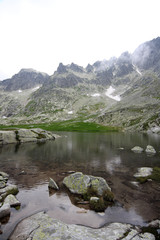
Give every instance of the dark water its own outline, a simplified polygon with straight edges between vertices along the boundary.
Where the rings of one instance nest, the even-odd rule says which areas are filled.
[[[13,208],[8,223],[2,223],[2,229],[3,233],[0,237],[0,239],[7,239],[10,234],[20,220],[36,212],[44,210],[51,216],[67,223],[72,223],[84,225],[97,228],[111,222],[122,222],[141,225],[145,225],[146,222],[160,217],[160,185],[153,182],[148,182],[138,187],[130,183],[136,180],[132,177],[139,167],[152,167],[156,166],[160,167],[160,136],[156,135],[139,134],[119,133],[59,133],[63,136],[53,141],[49,141],[43,144],[28,143],[17,146],[13,145],[7,145],[0,148],[0,170],[6,172],[10,175],[9,182],[18,185],[20,191],[16,196],[21,203],[21,207],[18,211]],[[72,198],[68,194],[62,183],[64,177],[68,175],[67,172],[70,171],[80,171],[87,174],[104,177],[112,189],[115,196],[116,202],[115,206],[107,208],[104,214],[100,214],[88,210],[84,213],[80,213],[81,208],[72,204]],[[145,148],[148,144],[153,145],[157,152],[154,156],[147,155],[146,153],[136,154],[131,151],[131,148],[137,145]],[[49,194],[48,187],[49,177],[55,178],[61,190],[53,194]]]

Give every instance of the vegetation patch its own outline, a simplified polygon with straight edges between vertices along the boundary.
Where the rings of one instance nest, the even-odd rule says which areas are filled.
[[[28,125],[30,124],[18,125],[9,125],[11,126],[0,125],[0,129],[4,129],[4,130],[8,129],[23,128],[29,129],[32,128],[40,128],[49,131],[63,131],[88,132],[117,132],[121,130],[119,127],[107,126],[101,125],[94,122],[87,122],[71,120],[65,120],[67,121],[56,122],[40,124],[36,124]]]

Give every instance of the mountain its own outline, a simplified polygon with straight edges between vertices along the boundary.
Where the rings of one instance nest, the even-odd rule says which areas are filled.
[[[21,69],[19,73],[14,75],[11,79],[7,79],[1,82],[0,83],[0,87],[4,89],[6,91],[10,91],[23,90],[32,88],[37,86],[38,85],[42,85],[49,77],[49,75],[48,74],[39,72],[33,69]]]
[[[2,81],[0,85],[0,97],[1,103],[0,116],[3,124],[24,123],[32,123],[49,122],[70,120],[73,121],[86,121],[97,122],[104,125],[118,126],[130,130],[146,130],[151,127],[160,125],[160,118],[159,114],[160,110],[160,37],[142,44],[131,54],[127,52],[122,53],[118,59],[114,57],[108,60],[98,61],[92,65],[88,64],[86,68],[79,66],[74,63],[66,65],[60,63],[53,75],[49,76],[31,69],[23,69],[17,74],[10,79]]]

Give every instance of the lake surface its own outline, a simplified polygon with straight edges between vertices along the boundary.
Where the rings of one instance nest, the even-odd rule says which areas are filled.
[[[153,182],[148,182],[137,186],[132,183],[135,179],[133,176],[139,167],[160,167],[160,136],[156,135],[125,133],[57,133],[63,137],[41,144],[29,143],[18,145],[7,145],[0,148],[0,170],[8,173],[10,177],[8,182],[19,185],[19,192],[16,196],[21,203],[19,211],[13,208],[8,223],[2,223],[2,228],[3,234],[0,235],[0,239],[7,239],[19,221],[37,212],[44,210],[51,216],[67,223],[74,223],[97,228],[111,222],[124,222],[144,226],[146,222],[160,217],[160,184]],[[72,197],[68,193],[62,183],[64,178],[68,175],[67,171],[79,171],[88,174],[105,178],[115,195],[116,203],[113,207],[108,207],[105,212],[100,214],[93,211],[87,210],[86,213],[80,213],[84,206],[74,206]],[[150,144],[158,151],[155,155],[148,155],[144,152],[140,154],[136,154],[130,150],[135,146],[140,146],[144,148]],[[49,177],[51,177],[57,182],[60,187],[60,191],[50,194],[48,188]]]

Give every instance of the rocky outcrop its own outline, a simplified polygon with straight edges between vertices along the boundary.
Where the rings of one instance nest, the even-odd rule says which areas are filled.
[[[12,240],[32,239],[45,240],[49,240],[56,239],[60,240],[65,239],[76,240],[74,239],[81,240],[83,239],[88,240],[98,240],[96,239],[115,240],[121,239],[128,240],[130,239],[135,240],[139,240],[146,239],[155,240],[154,235],[147,232],[142,234],[140,227],[135,227],[129,224],[116,223],[112,223],[104,227],[99,229],[95,229],[71,224],[66,224],[58,220],[53,219],[46,214],[41,212],[27,218],[18,224],[15,230],[9,239]]]
[[[59,136],[52,133],[53,132],[43,130],[39,128],[35,129],[20,129],[9,131],[0,131],[0,145],[8,144],[13,143],[17,143],[34,142],[43,142],[47,140],[53,140]]]

